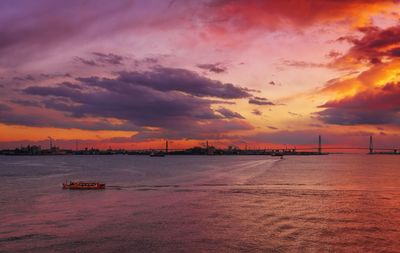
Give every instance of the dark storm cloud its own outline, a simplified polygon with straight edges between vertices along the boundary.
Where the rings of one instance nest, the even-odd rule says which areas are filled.
[[[207,70],[207,71],[215,73],[222,73],[227,72],[227,68],[224,64],[220,63],[215,63],[211,64],[197,64],[196,66],[201,69]]]
[[[332,124],[345,125],[370,124],[400,124],[400,83],[389,83],[384,86],[358,93],[352,97],[347,97],[341,100],[328,102],[319,107],[326,109],[317,113],[320,119],[326,123]]]
[[[381,63],[383,57],[389,57],[391,58],[400,56],[399,44],[400,42],[400,25],[394,26],[382,29],[378,27],[364,27],[358,29],[364,34],[359,38],[352,36],[339,37],[338,41],[346,41],[353,45],[352,46],[347,53],[340,57],[336,58],[336,59],[331,66],[343,67],[347,67],[346,64],[364,62],[375,64]]]
[[[252,90],[236,86],[230,83],[223,83],[219,81],[210,79],[200,75],[195,72],[184,69],[174,68],[157,67],[150,71],[142,72],[121,72],[117,80],[118,81],[129,85],[139,85],[152,88],[161,91],[179,91],[200,97],[216,97],[226,99],[233,99],[246,98],[252,96],[250,93]],[[104,84],[100,84],[100,86],[104,86]]]
[[[260,97],[253,97],[248,100],[249,105],[250,104],[261,105],[276,105],[268,100],[268,99]]]
[[[45,103],[48,108],[68,112],[75,117],[91,116],[94,117],[108,117],[131,121],[138,125],[145,126],[162,127],[171,128],[177,125],[176,127],[183,127],[185,120],[189,124],[195,120],[216,119],[217,117],[210,107],[211,102],[174,91],[162,92],[140,86],[133,86],[128,89],[124,89],[117,91],[114,87],[110,90],[105,90],[93,92],[84,92],[60,85],[55,87],[29,87],[25,91],[28,95],[53,96],[69,99],[72,103],[68,104],[60,103]]]
[[[240,119],[244,119],[244,117],[238,113],[236,112],[234,112],[226,108],[222,107],[220,107],[220,108],[216,110],[219,113],[225,118],[229,119],[236,118]]]
[[[26,95],[36,96],[42,107],[61,112],[74,119],[97,118],[111,118],[121,120],[137,127],[155,127],[159,130],[148,133],[142,132],[141,136],[171,135],[186,138],[202,135],[206,136],[210,129],[221,132],[226,131],[247,130],[253,127],[243,120],[243,116],[226,108],[221,107],[215,111],[210,107],[214,104],[229,102],[223,99],[243,98],[251,96],[247,90],[230,84],[226,84],[200,76],[194,72],[182,69],[163,68],[159,67],[150,71],[140,72],[121,72],[114,79],[97,77],[77,78],[75,83],[66,82],[51,86],[31,86],[23,90]],[[203,97],[212,97],[219,98],[219,100],[211,100]],[[24,124],[29,125],[28,119]]]

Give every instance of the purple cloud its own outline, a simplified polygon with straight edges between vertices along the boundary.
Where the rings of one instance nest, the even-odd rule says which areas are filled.
[[[251,98],[250,98],[248,102],[249,104],[262,105],[276,105],[268,100],[268,99],[260,97],[253,97]]]
[[[210,72],[217,73],[217,74],[227,72],[227,67],[221,63],[214,63],[212,64],[198,64],[196,65],[198,68],[206,70]]]
[[[22,99],[15,99],[14,104],[21,106],[38,107],[44,112],[48,110],[62,115],[66,120],[56,120],[45,113],[39,114],[24,114],[12,112],[0,118],[3,123],[33,126],[50,126],[64,128],[136,130],[140,132],[140,136],[179,136],[183,138],[200,138],[224,136],[230,131],[247,130],[254,128],[245,121],[243,116],[226,108],[222,107],[214,111],[211,107],[215,104],[231,103],[230,99],[246,98],[252,96],[247,89],[206,78],[188,70],[158,67],[154,69],[142,72],[121,72],[114,78],[103,78],[97,77],[77,78],[75,82],[65,82],[50,86],[31,86],[24,89],[22,95],[29,96]],[[89,118],[101,121],[94,125],[83,124]],[[122,122],[114,125],[109,119],[116,119]],[[145,129],[149,127],[157,129],[150,131]],[[212,97],[220,100],[208,99]],[[209,129],[213,129],[211,134]]]
[[[372,125],[381,124],[400,124],[400,83],[389,83],[384,86],[358,93],[352,97],[347,97],[341,100],[328,102],[320,106],[320,108],[327,108],[317,113],[320,119],[326,123],[332,124],[345,125],[372,124]]]
[[[216,110],[219,113],[225,118],[229,119],[236,118],[240,119],[244,119],[244,117],[238,113],[236,112],[234,112],[226,108],[222,107],[220,107],[220,108]]]
[[[74,57],[74,60],[79,63],[90,66],[98,66],[96,67],[103,66],[101,67],[110,66],[118,66],[123,64],[123,59],[124,61],[125,57],[115,54],[109,53],[108,54],[97,52],[93,52],[92,54],[91,52],[92,58],[87,59],[87,58],[78,57]]]
[[[118,81],[129,85],[126,86],[137,85],[153,88],[153,89],[161,91],[179,91],[200,97],[216,97],[224,99],[235,99],[251,97],[251,90],[236,86],[230,83],[225,83],[202,76],[196,73],[185,69],[173,68],[157,67],[150,71],[142,72],[122,72],[119,74]],[[101,86],[108,85],[106,79],[105,82],[96,82]],[[84,81],[86,79],[80,79]]]

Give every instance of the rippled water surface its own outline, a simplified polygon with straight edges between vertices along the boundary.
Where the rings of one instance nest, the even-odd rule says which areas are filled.
[[[400,252],[400,156],[336,155],[323,156],[287,157],[282,160],[264,156],[169,156],[165,157],[125,156],[74,156],[14,157],[0,156],[0,252],[263,252]],[[61,189],[61,183],[67,179],[98,180],[107,183],[107,189],[103,191],[73,191]]]

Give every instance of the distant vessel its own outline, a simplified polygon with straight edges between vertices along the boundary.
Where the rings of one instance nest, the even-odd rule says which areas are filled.
[[[94,182],[88,182],[72,181],[68,182],[64,183],[63,184],[63,189],[78,190],[96,190],[105,189],[105,185],[104,183]]]
[[[162,152],[154,152],[154,151],[150,153],[150,157],[163,157],[166,155]]]

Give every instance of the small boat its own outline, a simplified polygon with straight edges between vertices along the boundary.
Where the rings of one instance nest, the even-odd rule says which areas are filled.
[[[64,183],[63,184],[63,189],[78,190],[98,190],[105,189],[105,185],[104,183],[94,182],[90,182],[72,181],[68,182]]]
[[[150,155],[150,157],[163,157],[166,155],[162,152],[151,152]]]

